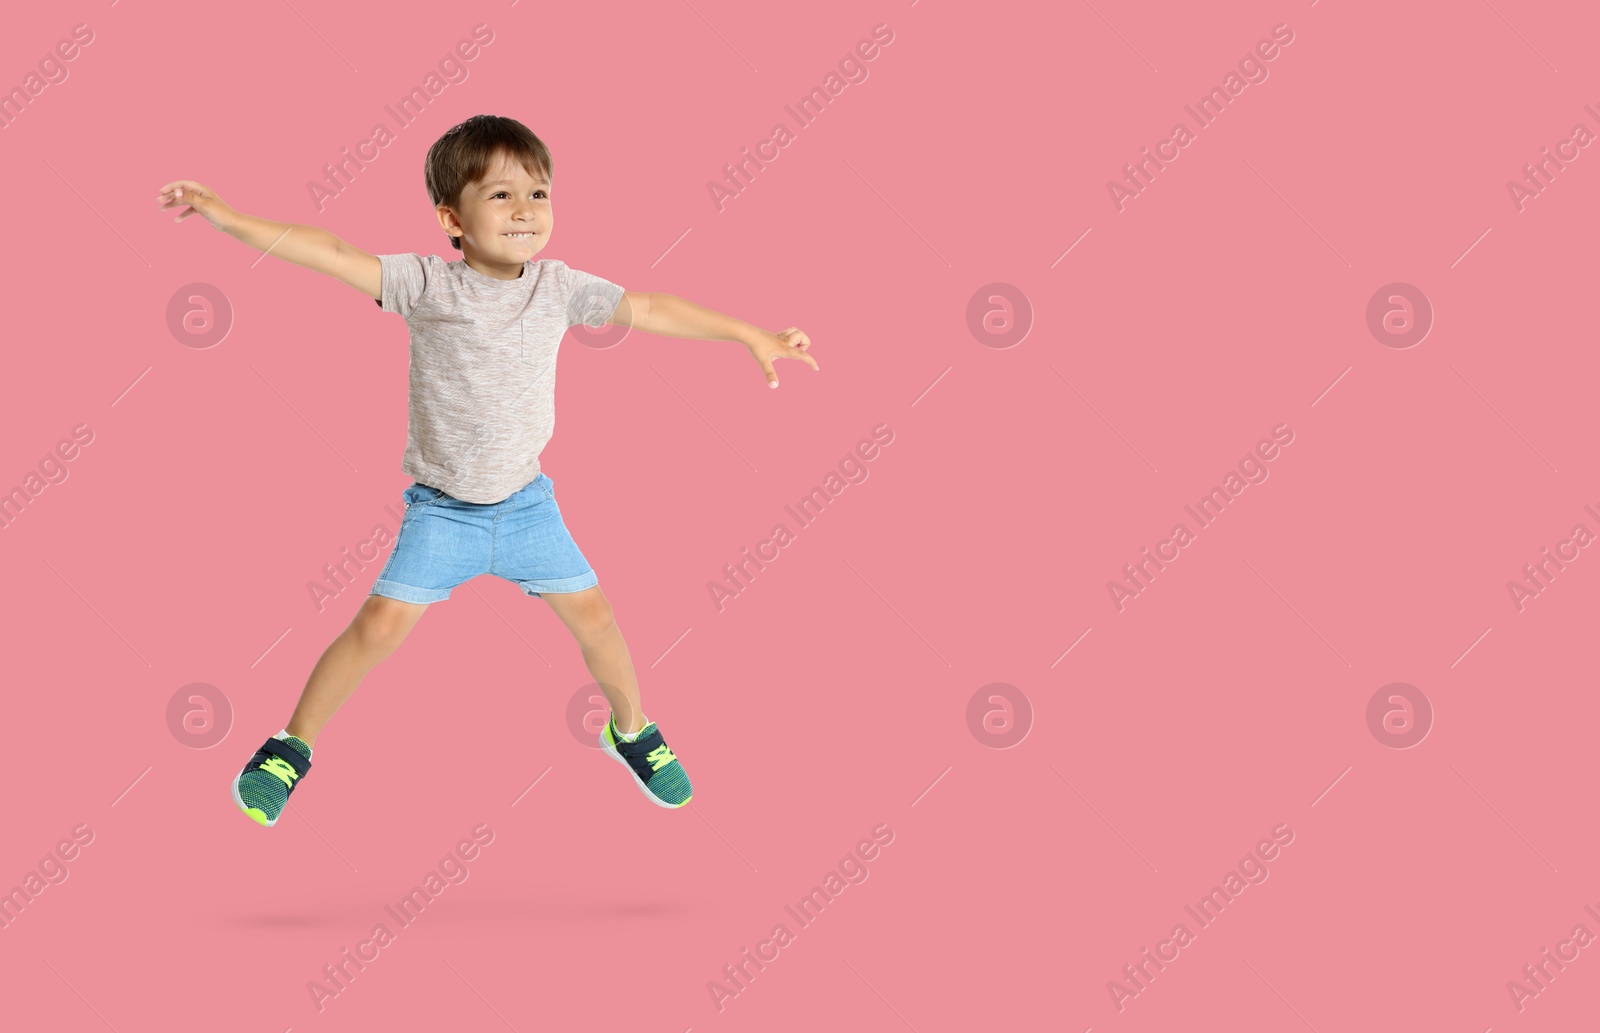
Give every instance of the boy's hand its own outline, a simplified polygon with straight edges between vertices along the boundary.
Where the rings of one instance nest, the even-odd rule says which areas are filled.
[[[213,192],[195,181],[181,180],[168,184],[162,188],[157,200],[163,202],[161,210],[169,210],[186,205],[190,206],[175,218],[174,222],[180,222],[197,212],[208,220],[214,228],[221,230],[223,220],[233,213],[232,209]]]
[[[747,343],[752,355],[762,367],[770,388],[778,388],[778,380],[772,364],[774,358],[797,359],[806,363],[814,370],[820,371],[816,362],[806,351],[810,343],[808,336],[796,327],[792,327],[776,335],[759,330],[757,337]]]

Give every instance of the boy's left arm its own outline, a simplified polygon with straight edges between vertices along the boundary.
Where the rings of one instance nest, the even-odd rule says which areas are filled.
[[[737,341],[745,345],[761,366],[771,389],[779,385],[772,363],[774,358],[798,359],[820,372],[816,362],[806,351],[810,343],[808,336],[796,327],[774,334],[732,317],[706,309],[678,296],[663,293],[627,291],[607,322],[664,336],[692,338],[715,341]]]

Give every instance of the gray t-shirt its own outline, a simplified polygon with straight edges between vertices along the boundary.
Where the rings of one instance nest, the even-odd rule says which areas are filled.
[[[401,471],[462,501],[484,504],[501,501],[531,483],[540,473],[539,454],[553,434],[557,349],[568,327],[581,323],[599,328],[613,314],[625,291],[621,286],[553,260],[529,260],[517,280],[498,280],[479,272],[460,260],[447,262],[434,255],[379,254],[382,270],[380,308],[404,316],[410,331],[410,374],[407,441]]]

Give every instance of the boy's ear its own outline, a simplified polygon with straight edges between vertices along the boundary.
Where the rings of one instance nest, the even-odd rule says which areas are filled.
[[[436,206],[436,214],[442,229],[449,233],[453,225],[457,221],[452,209],[447,205],[442,203]]]

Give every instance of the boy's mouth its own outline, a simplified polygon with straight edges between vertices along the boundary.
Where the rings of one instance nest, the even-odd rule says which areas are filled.
[[[503,234],[513,239],[530,239],[536,235],[536,231],[519,231]]]

